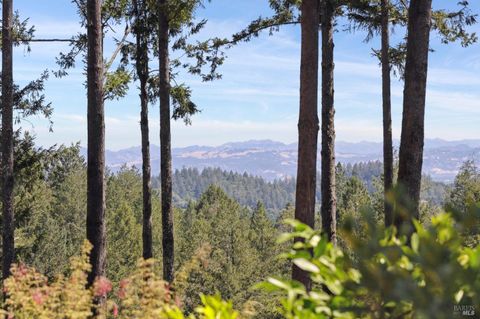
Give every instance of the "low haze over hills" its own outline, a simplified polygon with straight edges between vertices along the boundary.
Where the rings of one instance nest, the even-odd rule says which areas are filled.
[[[180,148],[174,148],[172,153],[174,170],[184,167],[194,167],[200,169],[207,167],[217,167],[227,171],[244,172],[271,180],[296,176],[297,143],[287,144],[269,140],[249,140],[251,141],[227,143],[219,146],[192,146]],[[435,181],[452,182],[461,164],[468,160],[480,161],[480,140],[449,141],[438,139],[427,139],[425,143],[424,173],[431,176]],[[336,145],[336,160],[344,164],[382,160],[382,144],[375,142],[359,142],[355,143],[338,141]],[[124,165],[141,167],[141,154],[140,147],[134,147],[115,151],[106,151],[107,164],[114,172]],[[153,174],[159,174],[159,158],[160,154],[158,146],[152,145],[151,152]],[[394,146],[398,151],[398,140]]]

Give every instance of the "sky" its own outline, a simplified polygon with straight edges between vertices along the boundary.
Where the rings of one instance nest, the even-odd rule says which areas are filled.
[[[300,26],[287,26],[270,36],[267,31],[250,42],[241,44],[227,51],[227,58],[220,70],[223,75],[221,80],[205,83],[193,76],[183,76],[177,80],[192,87],[194,101],[202,112],[192,118],[192,125],[186,127],[182,121],[172,123],[172,147],[195,145],[219,145],[227,142],[257,139],[268,139],[289,143],[296,142],[299,99]],[[435,51],[430,54],[427,94],[425,137],[452,140],[480,138],[480,43],[464,49],[458,44],[441,45],[437,33],[432,33],[431,46]],[[381,72],[378,62],[372,55],[372,49],[380,46],[378,37],[367,43],[363,32],[345,33],[345,21],[339,21],[335,35],[335,113],[336,139],[344,141],[382,141]],[[79,142],[86,147],[86,93],[82,62],[78,61],[77,66],[68,77],[58,79],[53,76],[47,81],[45,95],[54,107],[53,120],[53,132],[49,132],[49,122],[39,117],[20,123],[21,128],[36,135],[37,144],[47,147],[56,144],[68,144]],[[14,8],[36,28],[35,37],[42,38],[52,37],[67,38],[82,31],[74,5],[69,0],[15,0]],[[203,39],[215,36],[228,36],[240,30],[257,17],[271,15],[267,0],[213,0],[197,13],[197,19],[208,19],[207,25],[197,37]],[[106,116],[106,149],[115,150],[140,145],[139,106],[137,84],[133,84],[127,96],[119,101],[107,101],[105,106]],[[20,86],[36,78],[46,69],[56,70],[55,59],[61,51],[68,51],[68,46],[60,43],[32,43],[30,52],[21,46],[14,49],[14,79]],[[400,138],[403,89],[402,81],[392,78],[393,138]],[[157,104],[150,106],[151,143],[159,145],[159,110]],[[449,0],[434,0],[435,8],[452,8],[457,1]],[[114,50],[113,42],[106,39],[104,53],[107,59]],[[473,12],[480,13],[480,1],[472,0],[471,7]],[[397,39],[403,36],[404,30],[397,29],[392,38]],[[480,25],[474,25],[469,31],[480,33]],[[108,36],[121,37],[120,27],[117,35],[110,32]]]

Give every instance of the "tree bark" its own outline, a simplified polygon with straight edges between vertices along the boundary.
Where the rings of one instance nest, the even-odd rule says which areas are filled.
[[[334,106],[334,56],[333,27],[334,6],[331,0],[324,0],[322,3],[322,27],[321,25],[322,33],[322,140],[321,163],[321,185],[322,203],[321,207],[322,225],[323,232],[326,233],[331,242],[336,243],[336,213],[335,148],[335,138],[334,117],[335,113]]]
[[[161,175],[162,226],[163,266],[163,278],[168,282],[172,282],[174,275],[174,245],[173,222],[172,193],[172,165],[171,150],[170,113],[170,84],[169,61],[169,24],[166,9],[166,0],[158,0],[159,10],[158,14],[159,24],[159,65],[160,113]]]
[[[93,246],[90,256],[90,261],[92,269],[88,276],[88,284],[92,285],[96,277],[103,275],[105,270],[105,186],[104,182],[105,164],[105,135],[103,89],[103,35],[101,17],[101,0],[87,0],[87,35],[88,39],[87,70],[88,112],[87,116],[88,128],[87,192],[87,238]]]
[[[147,83],[149,74],[148,59],[148,46],[146,34],[147,30],[146,21],[146,2],[134,0],[136,19],[136,25],[134,30],[136,35],[136,65],[137,73],[140,83],[141,121],[140,120],[142,145],[142,179],[143,201],[143,230],[142,234],[143,244],[143,258],[148,259],[153,257],[152,224],[152,203],[151,198],[152,194],[151,185],[150,143],[149,138],[148,100],[147,87]]]
[[[3,230],[2,234],[3,242],[3,280],[10,276],[10,268],[15,259],[14,238],[14,230],[15,226],[14,217],[14,200],[13,196],[14,180],[13,170],[14,166],[13,124],[13,39],[13,0],[3,0],[3,4],[2,45],[2,173],[3,191],[2,195],[3,223]]]
[[[319,0],[303,0],[301,7],[302,16],[301,19],[301,57],[300,80],[300,103],[298,129],[299,138],[298,143],[298,157],[296,191],[295,210],[295,218],[313,228],[314,228],[316,184],[316,169],[319,122],[318,117],[318,83],[319,27]],[[303,271],[294,265],[292,271],[292,278],[303,283],[308,290],[311,286],[311,281],[307,273]]]
[[[429,39],[431,24],[431,6],[432,0],[411,0],[409,10],[406,65],[405,66],[405,80],[403,110],[401,141],[400,147],[398,183],[406,192],[408,202],[409,214],[395,216],[394,224],[399,228],[407,222],[411,232],[411,218],[419,218],[419,203],[423,158],[424,134],[424,120],[428,62]]]
[[[391,82],[390,73],[391,71],[389,55],[389,0],[382,0],[381,5],[381,53],[382,75],[382,91],[383,113],[383,150],[384,172],[384,204],[385,224],[387,227],[393,224],[393,216],[392,205],[388,198],[388,195],[392,188],[393,184],[393,151],[392,130],[391,107]]]

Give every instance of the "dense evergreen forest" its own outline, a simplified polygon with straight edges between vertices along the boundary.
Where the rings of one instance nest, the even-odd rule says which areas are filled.
[[[226,37],[214,34],[202,41],[197,37],[209,22],[201,17],[202,8],[219,4],[196,0],[75,0],[70,3],[75,8],[82,31],[65,38],[36,38],[36,28],[14,8],[14,0],[2,0],[1,146],[2,293],[0,315],[10,319],[45,318],[205,319],[272,318],[303,319],[328,318],[449,318],[478,315],[480,304],[480,167],[466,159],[451,186],[436,182],[423,173],[427,85],[433,33],[445,44],[458,43],[463,47],[478,45],[475,27],[477,16],[468,0],[443,8],[431,0],[268,0],[269,15],[253,12],[255,19]],[[287,26],[299,34],[298,142],[297,177],[268,181],[255,176],[208,167],[201,171],[191,168],[172,170],[172,146],[176,119],[193,126],[199,108],[188,83],[219,81],[230,50],[256,38],[277,36],[280,29]],[[342,165],[336,161],[336,58],[335,43],[338,33],[361,32],[366,43],[379,36],[380,48],[372,51],[379,64],[382,119],[383,161]],[[58,107],[49,102],[45,87],[51,77],[66,80],[76,69],[84,68],[87,156],[80,156],[80,144],[40,147],[23,126],[31,117],[44,117],[53,128],[52,114]],[[105,103],[121,100],[133,89],[137,95],[142,169],[126,166],[113,173],[105,165],[106,122]],[[35,80],[17,82],[14,47],[30,50],[34,43],[64,43],[68,49],[53,57],[58,69],[45,71]],[[392,76],[397,76],[403,88],[400,148],[397,159],[393,151]],[[155,127],[160,141],[160,176],[151,176],[150,133]],[[159,121],[152,126],[149,106],[159,104]]]
[[[229,196],[236,199],[242,206],[255,207],[260,201],[270,213],[277,213],[289,204],[295,204],[295,188],[296,182],[295,178],[277,180],[270,182],[258,177],[246,173],[242,174],[230,171],[224,171],[218,168],[207,168],[200,171],[195,168],[184,168],[173,173],[173,199],[176,206],[185,208],[190,201],[199,199],[209,186],[214,185],[219,187]],[[336,177],[342,185],[351,180],[358,180],[363,188],[372,196],[383,191],[381,184],[383,166],[381,162],[371,162],[342,165],[338,164],[336,168]],[[422,199],[433,206],[440,206],[444,203],[449,185],[433,181],[429,176],[423,176]],[[318,203],[321,198],[321,190],[318,181],[316,199]],[[154,182],[153,187],[158,189],[160,184],[158,177]],[[341,193],[344,190],[337,190]]]
[[[190,313],[200,302],[199,294],[218,291],[238,308],[251,302],[258,318],[270,318],[278,316],[276,303],[265,293],[250,289],[253,285],[274,274],[285,277],[289,275],[289,261],[277,261],[277,255],[288,247],[288,243],[280,245],[275,240],[289,228],[281,221],[294,216],[294,206],[290,203],[276,210],[273,206],[268,210],[260,199],[252,205],[247,193],[228,194],[229,190],[223,190],[224,185],[234,183],[236,190],[252,190],[260,195],[262,189],[282,191],[281,186],[292,185],[292,180],[269,183],[259,178],[243,174],[236,174],[215,169],[207,169],[200,173],[193,169],[185,169],[174,173],[174,185],[178,182],[191,186],[205,187],[197,198],[189,198],[184,207],[179,205],[175,210],[176,266],[179,270],[178,294],[184,299],[183,309]],[[32,266],[49,278],[53,278],[59,273],[69,274],[69,258],[80,252],[84,236],[85,210],[87,199],[85,183],[86,165],[78,146],[37,149],[31,136],[25,135],[15,143],[15,154],[18,159],[14,174],[18,177],[15,200],[17,216],[17,257],[19,261]],[[137,169],[124,167],[120,172],[106,175],[107,254],[109,258],[105,273],[112,282],[119,282],[130,274],[142,254],[141,236],[143,219],[142,214],[142,175]],[[377,224],[382,223],[383,207],[382,191],[369,192],[365,182],[357,174],[338,173],[337,202],[339,224],[351,219],[362,220],[362,211],[372,213]],[[480,170],[471,162],[466,162],[452,186],[445,193],[444,204],[426,201],[422,202],[421,217],[425,222],[445,207],[461,207],[467,211],[467,203],[480,199]],[[153,224],[161,223],[161,206],[158,196],[153,196],[152,207]],[[153,253],[161,257],[161,232],[153,232]],[[358,224],[355,228],[356,236],[365,238],[369,236],[364,226]],[[373,165],[362,164],[355,167],[359,175],[363,168],[368,172]],[[378,179],[374,184],[381,189],[382,182]],[[430,192],[434,192],[437,186],[434,182]],[[154,187],[154,195],[159,191]],[[265,199],[272,195],[267,193]]]

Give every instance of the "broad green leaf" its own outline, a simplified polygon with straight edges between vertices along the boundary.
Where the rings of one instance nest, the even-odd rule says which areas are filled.
[[[313,273],[318,273],[320,269],[314,264],[307,260],[303,258],[297,258],[299,259],[294,259],[293,262],[296,266],[305,271]]]

